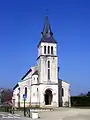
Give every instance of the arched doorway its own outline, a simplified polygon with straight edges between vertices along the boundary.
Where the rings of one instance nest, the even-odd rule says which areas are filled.
[[[45,97],[44,95],[45,99],[45,105],[51,105],[52,99],[52,91],[49,89],[48,88],[45,92]]]

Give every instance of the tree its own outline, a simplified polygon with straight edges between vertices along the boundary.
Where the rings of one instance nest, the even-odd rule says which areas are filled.
[[[11,101],[12,99],[12,97],[13,93],[11,89],[4,89],[1,94],[1,102],[4,103],[8,101]]]
[[[87,96],[90,97],[90,91],[88,91]]]

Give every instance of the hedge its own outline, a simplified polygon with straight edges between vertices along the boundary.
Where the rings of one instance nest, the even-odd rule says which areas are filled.
[[[71,106],[90,106],[90,97],[88,96],[72,96],[71,99]]]

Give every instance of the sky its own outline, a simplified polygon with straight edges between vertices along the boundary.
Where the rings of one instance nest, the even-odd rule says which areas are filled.
[[[0,3],[0,87],[13,88],[18,81],[20,81],[23,76],[30,68],[32,66],[37,64],[37,45],[39,42],[41,38],[41,31],[42,31],[45,19],[45,16],[48,15],[50,24],[55,38],[58,44],[58,55],[59,59],[58,61],[60,69],[59,76],[62,79],[70,83],[71,87],[71,94],[73,95],[77,95],[81,93],[88,93],[86,92],[90,90],[90,1],[88,0],[1,0]],[[48,9],[48,12],[46,12],[46,9]]]

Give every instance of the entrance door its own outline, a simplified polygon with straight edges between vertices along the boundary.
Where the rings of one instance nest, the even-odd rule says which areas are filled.
[[[45,105],[51,105],[52,99],[52,91],[48,89],[45,91]]]

